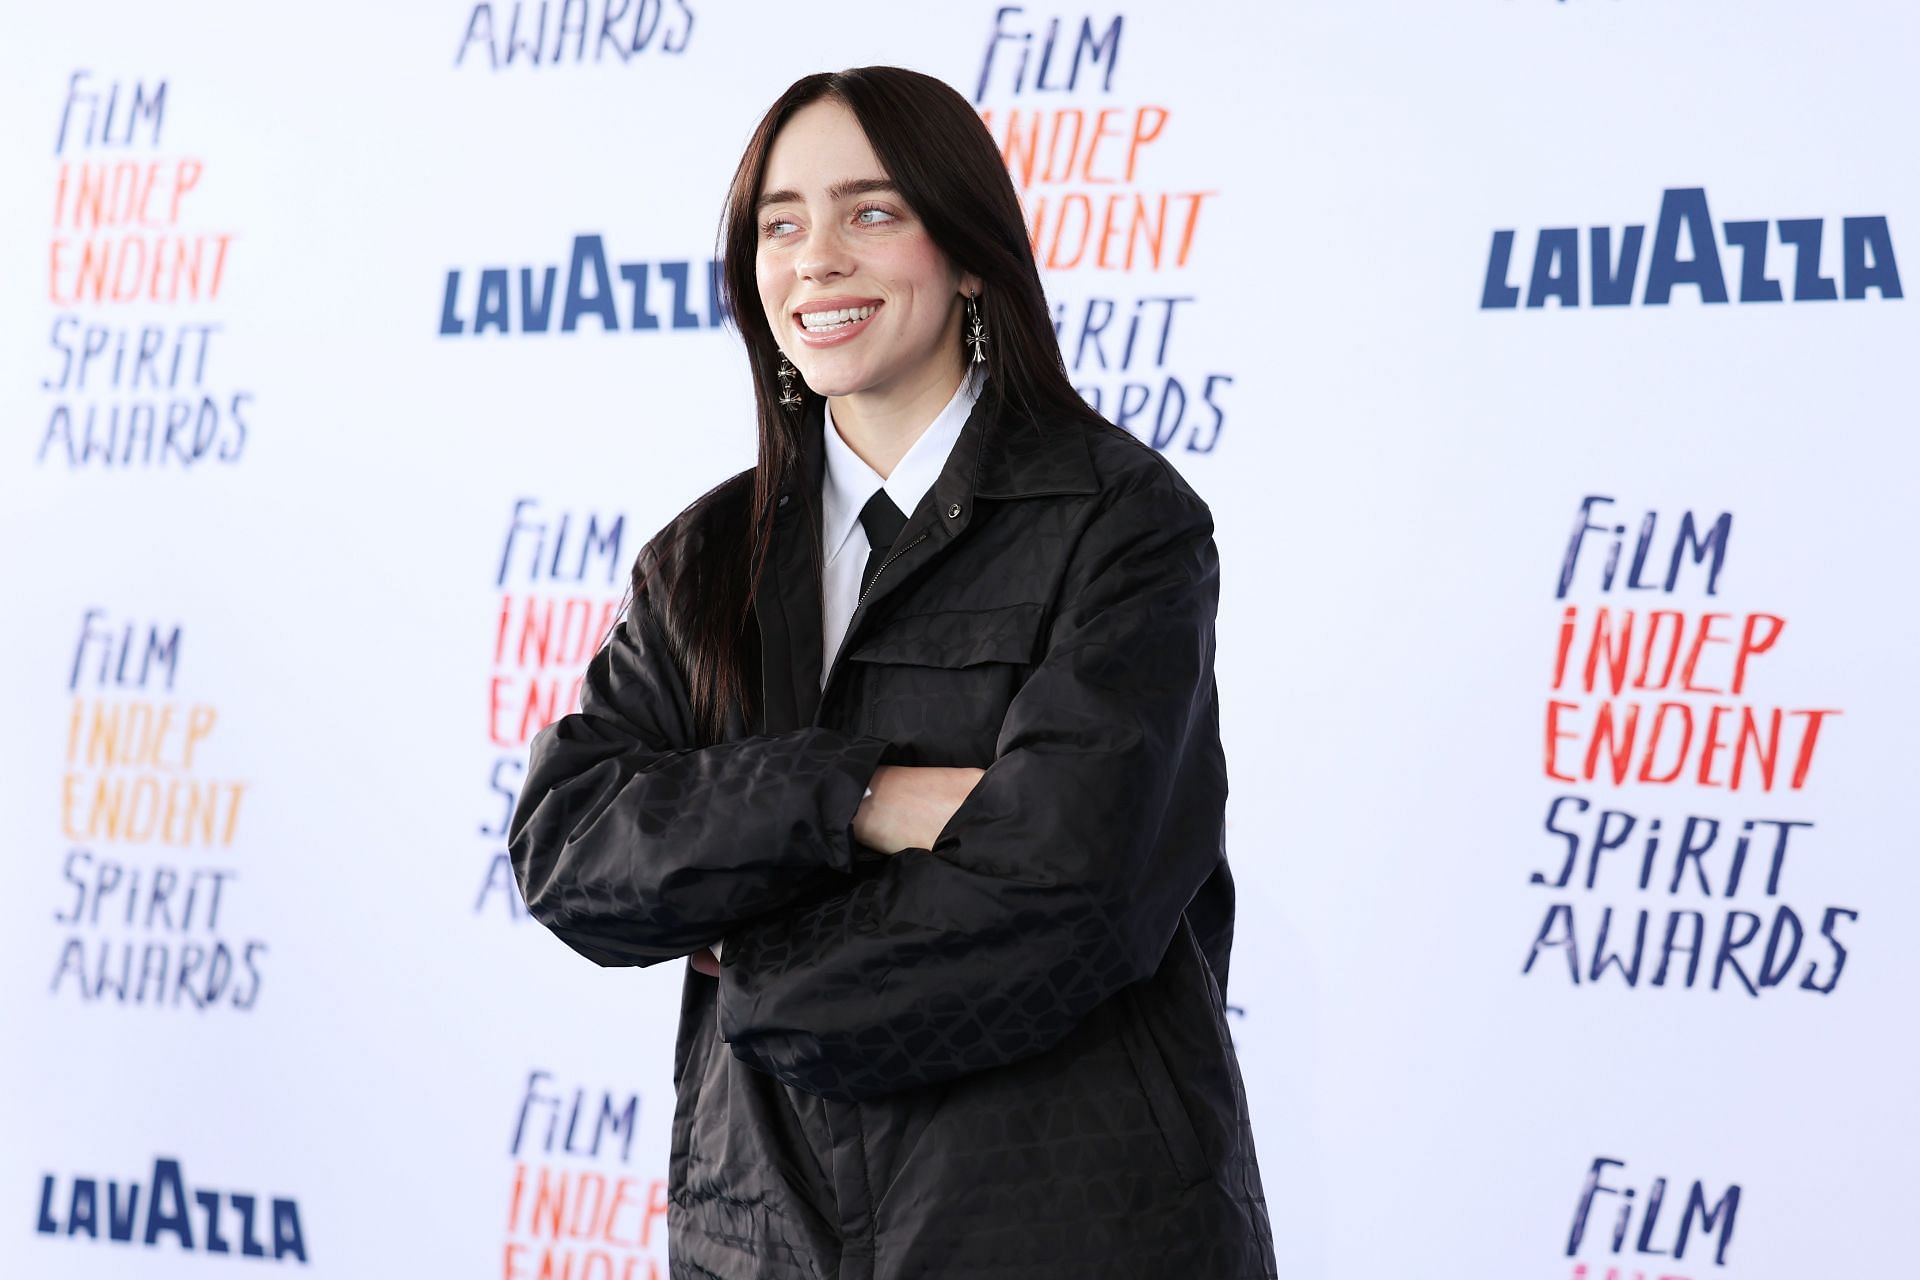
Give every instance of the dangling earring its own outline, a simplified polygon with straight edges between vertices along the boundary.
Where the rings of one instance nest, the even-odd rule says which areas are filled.
[[[781,383],[781,391],[780,404],[786,408],[797,409],[803,405],[803,400],[792,385],[798,370],[788,361],[784,351],[780,351],[777,373]]]
[[[967,328],[965,340],[972,350],[972,363],[981,363],[985,361],[984,347],[988,340],[987,334],[976,303],[977,294],[969,294],[966,298]]]

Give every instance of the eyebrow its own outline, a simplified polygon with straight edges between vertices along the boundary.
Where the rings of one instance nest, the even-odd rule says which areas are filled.
[[[885,178],[845,179],[829,187],[827,193],[830,201],[836,202],[851,196],[885,192],[898,197],[899,193],[890,180]],[[756,212],[779,203],[802,203],[803,199],[798,192],[791,190],[780,190],[762,194],[756,205]]]

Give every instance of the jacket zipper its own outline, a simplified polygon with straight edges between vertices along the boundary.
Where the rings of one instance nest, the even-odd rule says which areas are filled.
[[[862,591],[856,601],[856,608],[862,603],[885,568],[901,555],[927,537],[928,533],[924,532],[912,542],[894,551],[886,558],[875,572],[874,577]]]
[[[928,532],[924,532],[911,542],[892,551],[881,564],[868,584],[856,599],[855,614],[886,568],[896,559],[928,536]],[[814,723],[818,724],[818,714],[825,704],[825,693],[831,686],[832,677],[837,673],[848,650],[848,645],[852,632],[852,618],[850,615],[847,633],[843,638],[825,682],[822,686],[820,700],[816,705]]]

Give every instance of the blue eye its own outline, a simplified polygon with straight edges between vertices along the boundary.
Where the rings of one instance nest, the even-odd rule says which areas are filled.
[[[854,218],[861,219],[864,214],[875,213],[883,215],[886,221],[898,220],[898,215],[883,207],[872,205],[863,205],[854,210]],[[762,236],[768,238],[782,238],[774,229],[780,225],[789,224],[791,220],[776,216],[759,225]],[[860,223],[866,226],[885,225],[883,220],[865,220]]]

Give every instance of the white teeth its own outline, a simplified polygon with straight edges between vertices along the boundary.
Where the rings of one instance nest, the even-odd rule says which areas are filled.
[[[809,331],[825,331],[837,328],[866,318],[874,313],[876,306],[807,313],[801,316],[803,326]]]

